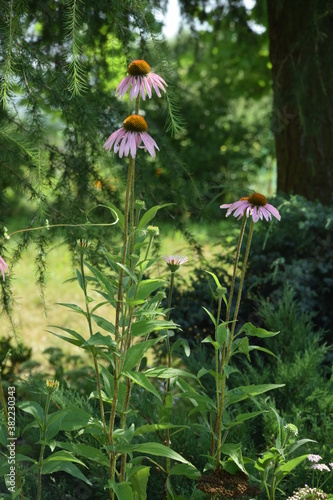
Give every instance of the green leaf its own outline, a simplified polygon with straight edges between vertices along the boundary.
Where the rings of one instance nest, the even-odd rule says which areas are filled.
[[[171,329],[178,329],[179,327],[173,321],[157,320],[151,320],[143,319],[145,320],[140,320],[134,323],[131,328],[131,334],[134,336],[139,336],[146,335],[154,331],[157,331]]]
[[[128,349],[125,356],[125,360],[123,370],[127,372],[131,370],[142,360],[142,358],[146,351],[162,339],[158,336],[157,338],[150,340],[143,341],[133,345]]]
[[[224,365],[223,367],[223,371],[228,379],[229,377],[232,373],[238,372],[240,371],[236,368],[230,365]]]
[[[152,368],[146,371],[145,374],[148,377],[155,377],[164,379],[168,379],[181,376],[182,377],[188,377],[196,379],[196,376],[193,374],[184,370],[174,368],[160,367],[155,367],[157,368]]]
[[[256,346],[250,345],[249,348],[249,352],[256,350],[264,352],[276,358],[278,357],[274,354],[274,353],[269,350],[265,348],[260,346]]]
[[[185,464],[177,464],[172,467],[171,468],[169,472],[169,476],[174,475],[180,475],[185,476],[191,479],[196,480],[201,476],[201,472],[195,467],[191,465]]]
[[[204,404],[206,408],[208,410],[215,408],[214,409],[216,408],[214,401],[208,396],[204,394],[199,394],[192,391],[187,392],[185,391],[178,395],[178,397],[187,398],[193,403],[194,401],[198,404],[201,404],[201,408],[202,408]]]
[[[241,444],[240,443],[234,444],[236,443],[224,443],[222,446],[221,450],[224,454],[228,455],[245,474],[248,475],[248,474],[244,466],[244,465],[241,448]]]
[[[122,230],[123,228],[124,230],[124,216],[120,210],[113,204],[112,203],[108,203],[108,206],[111,210],[115,212],[118,218],[118,223]]]
[[[143,215],[138,225],[138,227],[139,229],[145,227],[155,216],[158,211],[163,208],[173,205],[172,203],[167,203],[169,204],[158,205],[151,208]]]
[[[83,278],[81,272],[77,269],[76,268],[76,273],[77,279],[82,290],[85,292],[85,290]]]
[[[53,335],[69,343],[78,347],[81,347],[84,342],[85,342],[85,338],[73,330],[67,329],[69,328],[59,327],[54,325],[50,325],[50,327],[55,328],[57,328],[66,332],[73,336],[75,338],[66,337],[64,336],[48,330],[47,331]]]
[[[68,409],[64,409],[48,415],[47,417],[46,434],[46,440],[49,441],[55,436],[57,435],[61,427],[61,423],[63,419],[68,412]]]
[[[108,335],[103,335],[99,332],[97,332],[88,339],[82,346],[83,347],[90,346],[88,347],[95,346],[100,346],[107,347],[113,351],[117,351],[117,345],[115,341]]]
[[[211,275],[213,278],[218,289],[219,288],[223,288],[220,283],[216,275],[212,272],[206,270],[205,272]]]
[[[303,439],[295,442],[288,450],[288,455],[292,453],[298,448],[306,443],[311,442],[315,443],[316,442],[315,440],[307,439]]]
[[[110,300],[113,296],[113,294],[114,290],[111,282],[97,269],[87,262],[85,262],[85,266],[93,273],[96,278],[98,282],[102,287],[108,294],[110,298]]]
[[[7,447],[8,443],[8,432],[6,426],[3,422],[1,425],[0,423],[0,443],[5,447]]]
[[[114,378],[107,368],[102,365],[98,365],[101,372],[104,384],[104,389],[107,395],[110,400],[113,398],[114,386]]]
[[[24,402],[18,402],[17,405],[21,410],[29,414],[33,415],[34,419],[35,418],[41,428],[43,425],[44,415],[44,411],[40,405],[36,402],[32,401],[26,401]]]
[[[146,442],[148,443],[132,444],[124,445],[120,443],[116,450],[119,453],[128,453],[137,452],[143,454],[158,456],[169,458],[175,460],[179,462],[188,464],[193,467],[192,464],[179,454],[168,447],[159,443],[153,442]]]
[[[201,411],[203,409],[206,411],[215,408],[216,410],[215,402],[206,394],[200,394],[196,391],[194,389],[191,385],[181,378],[179,378],[177,382],[177,386],[183,391],[177,397],[184,397],[189,399],[193,405]]]
[[[107,467],[111,466],[108,457],[99,449],[95,447],[83,444],[77,443],[61,442],[57,441],[56,446],[63,449],[73,453],[74,455],[82,456],[87,459],[95,462],[103,466]]]
[[[126,482],[116,483],[114,480],[112,481],[109,480],[108,482],[111,488],[112,488],[116,495],[118,500],[134,500],[132,488],[130,483]]]
[[[226,395],[226,407],[230,405],[243,400],[249,397],[253,397],[266,392],[273,390],[278,389],[285,386],[285,384],[271,384],[253,385],[255,384],[247,386],[240,386],[234,389],[228,391]]]
[[[250,412],[237,415],[235,420],[232,421],[225,424],[224,427],[227,429],[231,429],[231,428],[243,423],[243,422],[256,417],[256,416],[261,415],[264,411],[262,410],[260,411]]]
[[[200,378],[210,372],[205,368],[203,367],[198,371],[197,376],[197,378],[200,379]]]
[[[58,305],[62,305],[60,306],[66,307],[76,312],[85,316],[87,315],[85,311],[77,305],[76,304],[64,303],[55,303]]]
[[[188,343],[186,339],[180,338],[173,343],[171,350],[172,354],[175,350],[177,350],[181,345],[184,349],[185,354],[188,358],[190,355],[190,348]]]
[[[132,279],[134,283],[137,283],[137,278],[133,272],[125,265],[119,262],[117,262],[117,265],[125,271],[128,276]]]
[[[216,320],[210,311],[204,307],[202,307],[208,315],[213,323],[214,327],[216,327]]]
[[[123,372],[123,374],[142,387],[153,394],[160,400],[162,401],[161,396],[157,390],[152,383],[151,383],[143,372],[129,371],[131,372]]]
[[[129,479],[132,484],[133,492],[135,493],[135,497],[139,500],[147,500],[147,487],[150,471],[150,467],[146,466],[137,466],[132,469]]]
[[[245,338],[240,339],[235,351],[231,353],[233,354],[232,355],[239,353],[245,354],[248,360],[250,361],[249,350],[249,340],[247,337],[243,337]],[[234,344],[237,343],[237,339],[234,343]]]
[[[200,342],[205,343],[209,343],[214,347],[216,351],[221,347],[222,347],[217,341],[213,340],[211,336],[209,335]]]
[[[136,299],[139,300],[144,300],[155,291],[160,288],[165,286],[166,282],[164,280],[154,279],[148,279],[150,280],[145,280],[139,283],[138,290],[136,294]]]
[[[219,324],[217,330],[217,340],[220,345],[223,346],[227,338],[228,334],[228,329],[226,326],[226,322]]]
[[[115,326],[110,322],[104,318],[100,316],[93,314],[91,314],[91,318],[95,321],[98,326],[104,330],[112,334],[116,333],[115,332]]]
[[[43,464],[45,465],[52,462],[60,462],[58,461],[67,462],[75,462],[85,467],[86,467],[84,463],[73,455],[73,454],[64,450],[60,450],[60,451],[54,453],[44,459]]]
[[[262,328],[255,327],[252,323],[248,322],[243,325],[239,331],[238,334],[239,334],[245,331],[246,335],[259,337],[260,338],[268,338],[276,335],[280,332],[271,332],[266,330]]]
[[[81,472],[76,465],[71,462],[75,462],[85,465],[74,457],[71,458],[73,460],[65,461],[63,456],[59,461],[52,455],[43,461],[42,474],[51,474],[55,472],[63,471],[83,481],[92,487],[92,484]]]
[[[86,426],[92,419],[91,415],[82,409],[81,409],[76,406],[72,405],[66,408],[66,413],[62,419],[60,428],[61,430],[70,432],[71,431],[78,430]]]
[[[154,432],[155,433],[158,431],[168,429],[187,429],[191,428],[189,426],[181,425],[177,425],[169,423],[161,423],[159,424],[146,424],[137,428],[135,431],[134,435],[137,436],[145,434]]]
[[[305,455],[300,456],[293,459],[283,464],[277,468],[276,473],[276,474],[278,481],[280,481],[296,467],[306,459],[307,459],[308,455],[309,454],[305,454]]]

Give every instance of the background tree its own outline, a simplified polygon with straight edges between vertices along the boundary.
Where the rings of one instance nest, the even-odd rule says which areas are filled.
[[[318,1],[312,0],[289,2],[285,0],[277,0],[257,1],[252,9],[247,9],[242,0],[215,1],[213,5],[202,0],[179,0],[183,12],[192,23],[192,29],[196,29],[195,19],[212,23],[214,31],[220,30],[224,19],[229,18],[238,36],[252,30],[252,37],[258,36],[257,30],[258,25],[267,29],[273,81],[274,105],[272,111],[272,130],[274,134],[277,163],[277,188],[287,194],[294,193],[301,194],[312,200],[317,199],[327,204],[331,202],[333,181],[332,119],[333,101],[329,90],[333,77],[330,61],[331,45],[330,35],[333,23],[333,9],[331,0]],[[251,60],[251,43],[244,52],[245,61]],[[241,45],[236,45],[242,54]],[[254,73],[247,71],[246,77]]]
[[[328,205],[332,200],[333,184],[333,98],[330,89],[333,83],[333,73],[331,61],[332,48],[333,10],[332,2],[328,0],[310,0],[290,2],[286,0],[267,0],[267,6],[270,47],[270,56],[273,68],[274,100],[275,116],[280,120],[275,125],[275,138],[278,172],[278,189],[288,194],[292,192],[303,195],[310,200],[317,199]]]

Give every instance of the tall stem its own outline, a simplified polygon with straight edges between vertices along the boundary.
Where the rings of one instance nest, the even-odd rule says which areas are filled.
[[[234,290],[239,259],[242,243],[246,225],[247,219],[246,215],[243,216],[242,224],[238,241],[236,252],[233,269],[233,274],[231,286],[229,296],[227,307],[226,318],[225,320],[227,324],[229,321],[231,309]],[[222,374],[225,357],[225,352],[226,344],[223,344],[222,356],[219,373]]]
[[[46,435],[47,417],[51,398],[51,394],[52,393],[48,392],[47,397],[44,413],[43,426],[41,438],[41,444],[42,442],[40,453],[38,465],[38,470],[37,475],[38,479],[37,484],[37,500],[41,500],[41,484],[42,472],[43,458],[46,444],[45,441]]]
[[[127,181],[125,197],[124,224],[123,252],[121,264],[125,266],[126,260],[128,241],[128,230],[129,208],[129,203],[131,190],[132,178],[132,171],[135,165],[135,160],[130,155],[129,162],[129,167]],[[119,339],[120,317],[121,308],[122,304],[123,288],[123,281],[124,271],[122,267],[120,270],[118,290],[115,323],[115,339],[118,344]]]
[[[169,292],[167,309],[166,320],[169,321],[170,317],[170,312],[172,300],[172,296],[174,283],[175,272],[172,270],[170,279]],[[168,368],[171,368],[172,362],[170,342],[169,337],[168,330],[166,330],[166,338],[167,352]],[[166,437],[165,439],[167,447],[170,447],[170,430],[166,428]],[[168,377],[166,387],[164,401],[164,405],[166,402],[166,397],[170,390],[170,380]],[[166,472],[168,476],[170,468],[170,458],[166,458]]]
[[[214,427],[214,431],[211,437],[211,456],[215,455],[214,454],[214,435],[216,432],[218,418],[219,412],[219,405],[220,401],[219,394],[220,387],[219,378],[219,349],[215,349],[215,374],[216,396],[216,406],[217,404],[216,413],[216,417]],[[216,319],[215,330],[215,340],[217,343],[218,337],[218,328],[220,320],[222,302],[223,296],[219,294],[218,301],[218,310]],[[224,344],[223,347],[224,349]]]
[[[231,327],[227,350],[224,362],[224,366],[228,366],[235,329],[236,324],[241,300],[243,284],[246,271],[247,264],[252,238],[254,226],[254,222],[252,220],[251,224],[248,238],[240,280],[239,288],[237,298],[233,319]],[[222,385],[220,399],[219,412],[217,424],[217,447],[216,468],[219,468],[221,452],[222,419],[223,419],[225,393],[226,379],[226,375],[223,371],[223,366],[222,368]]]
[[[92,354],[94,366],[96,377],[98,396],[103,427],[106,436],[108,436],[108,431],[105,418],[104,404],[103,402],[101,388],[100,378],[98,366],[95,346],[92,346]],[[83,251],[80,254],[80,268],[82,277],[83,289],[85,297],[86,315],[87,318],[90,337],[92,337],[93,333],[89,303],[87,291],[87,287],[84,268]]]
[[[124,358],[125,354],[123,351],[123,338],[121,341],[119,336],[121,311],[123,307],[123,283],[124,271],[121,266],[119,274],[119,278],[117,300],[115,319],[115,340],[121,355],[120,358],[114,355],[114,374],[114,390],[109,425],[109,441],[110,445],[114,444],[113,436],[116,412],[118,400],[119,382],[121,374],[119,368],[121,365],[121,358]],[[135,165],[135,160],[130,156],[125,198],[124,219],[124,233],[123,242],[122,265],[126,264],[129,230],[129,218],[132,177],[133,177],[132,172]],[[114,480],[116,469],[116,456],[115,451],[111,451],[110,468],[110,481]],[[114,494],[112,490],[110,490],[110,498],[114,498]]]
[[[229,321],[232,303],[235,284],[241,248],[246,225],[247,219],[246,215],[243,216],[242,224],[238,240],[234,262],[233,269],[233,273],[228,302],[227,306],[226,317],[225,321],[228,329],[228,323]],[[214,435],[216,435],[218,425],[219,421],[219,396],[217,396],[217,409],[213,432],[211,440],[211,456],[215,455],[214,454]],[[223,345],[221,359],[218,371],[216,372],[216,378],[221,378],[225,361],[226,349],[226,341]],[[222,385],[221,383],[217,390],[222,392]],[[218,353],[215,353],[215,358],[216,358]],[[220,375],[218,377],[217,373]]]

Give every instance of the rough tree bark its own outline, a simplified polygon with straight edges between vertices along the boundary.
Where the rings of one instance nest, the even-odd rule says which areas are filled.
[[[278,189],[288,194],[293,193],[302,195],[311,200],[317,199],[326,204],[332,203],[333,183],[333,0],[267,0],[269,38],[270,44],[270,57],[272,65],[274,93],[273,129],[275,137],[278,172]]]

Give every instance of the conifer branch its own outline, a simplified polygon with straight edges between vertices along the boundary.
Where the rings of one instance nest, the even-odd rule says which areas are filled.
[[[3,64],[3,73],[1,85],[0,90],[0,102],[2,102],[4,108],[7,105],[11,88],[13,83],[13,71],[12,52],[14,24],[13,0],[10,0],[10,9],[8,15],[9,20],[8,23],[8,39],[6,44],[8,48],[7,51],[7,56]]]
[[[72,97],[76,95],[81,95],[86,90],[87,86],[86,77],[82,60],[82,50],[81,43],[82,43],[80,31],[81,27],[81,17],[79,7],[80,0],[73,0],[67,5],[66,16],[66,21],[65,28],[67,31],[67,36],[70,47],[67,53],[68,63],[68,73],[69,81],[68,90],[72,93]]]

